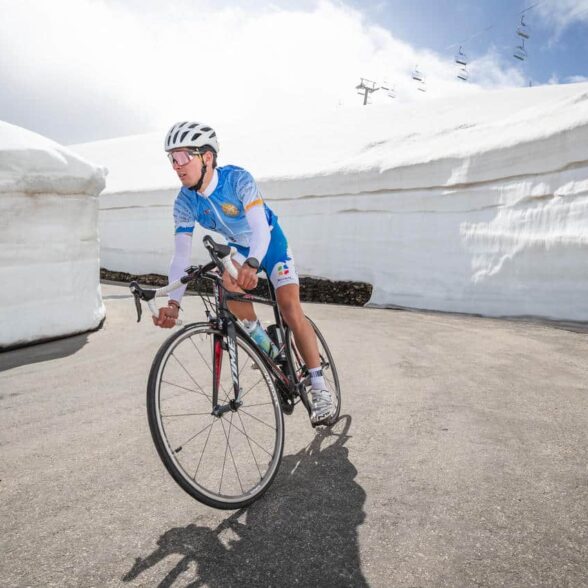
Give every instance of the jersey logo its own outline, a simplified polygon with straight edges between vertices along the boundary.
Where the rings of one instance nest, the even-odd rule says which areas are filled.
[[[223,212],[228,216],[232,217],[236,217],[239,215],[239,211],[237,207],[235,205],[228,203],[226,203],[221,206]]]
[[[278,274],[278,276],[285,276],[289,274],[289,269],[287,264],[285,263],[280,263],[277,268]]]

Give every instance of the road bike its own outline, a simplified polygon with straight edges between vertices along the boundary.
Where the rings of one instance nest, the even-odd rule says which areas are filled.
[[[200,293],[205,308],[206,322],[188,323],[163,342],[152,364],[147,387],[147,406],[150,431],[159,455],[172,478],[190,495],[206,505],[221,509],[239,509],[251,504],[266,492],[278,472],[284,446],[284,414],[290,415],[300,402],[311,415],[309,393],[310,375],[291,332],[281,316],[273,287],[269,282],[270,298],[227,291],[223,285],[222,272],[227,271],[235,278],[238,273],[231,260],[231,247],[214,242],[208,235],[202,240],[212,260],[208,264],[188,267],[183,277],[165,287],[155,290],[146,289],[133,282],[129,286],[134,296],[139,322],[142,312],[141,301],[147,302],[152,314],[158,316],[155,299],[200,278],[212,282],[212,298]],[[266,329],[280,353],[274,358],[270,357],[250,338],[240,321],[230,312],[227,304],[230,300],[265,304],[273,307],[275,322]],[[329,427],[338,420],[341,407],[341,391],[336,367],[326,341],[316,325],[307,317],[317,337],[322,370],[336,406],[334,415],[320,424]]]

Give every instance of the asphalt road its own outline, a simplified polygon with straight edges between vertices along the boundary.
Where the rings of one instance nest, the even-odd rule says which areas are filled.
[[[588,586],[588,334],[546,325],[431,313],[305,304],[332,346],[343,384],[343,417],[331,434],[312,430],[302,409],[286,418],[286,449],[278,478],[264,498],[245,511],[225,512],[207,508],[186,495],[165,472],[151,441],[145,414],[145,382],[155,352],[168,334],[145,321],[136,324],[133,305],[124,288],[106,284],[107,321],[100,331],[0,354],[0,585],[5,586],[81,587],[126,586],[372,586],[376,587],[499,586]],[[185,302],[186,316],[200,320],[201,308],[197,297]]]

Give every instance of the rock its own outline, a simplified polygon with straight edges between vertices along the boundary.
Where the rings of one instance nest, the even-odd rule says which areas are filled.
[[[337,281],[308,277],[300,277],[300,297],[303,302],[324,303],[358,306],[363,306],[369,301],[372,291],[372,285],[367,283],[347,281]],[[168,284],[168,277],[156,274],[134,275],[122,272],[116,272],[102,268],[100,274],[101,280],[106,280],[127,283],[136,281],[142,284],[160,287]],[[212,288],[209,280],[201,279],[188,285],[188,291],[200,292],[208,294],[212,293]],[[252,294],[264,297],[268,296],[267,279],[260,279],[257,288],[251,291]]]

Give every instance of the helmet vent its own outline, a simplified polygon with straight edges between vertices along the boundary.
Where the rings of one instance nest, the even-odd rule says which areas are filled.
[[[180,139],[180,142],[183,142],[185,138],[189,133],[191,131],[187,130],[183,132]]]
[[[180,132],[180,129],[178,129],[174,135],[172,141],[175,144],[177,140],[177,137]]]
[[[207,132],[211,131],[211,128],[209,127],[202,127],[201,130],[203,132]]]
[[[199,132],[197,133],[196,133],[192,136],[191,141],[195,141],[203,134]]]
[[[193,123],[188,126],[188,129],[193,129],[197,127],[198,125],[198,123]]]

